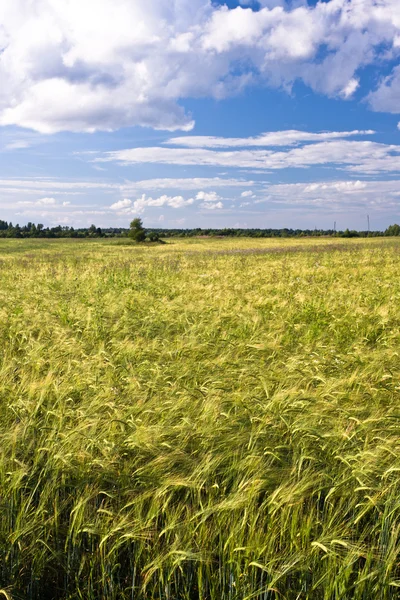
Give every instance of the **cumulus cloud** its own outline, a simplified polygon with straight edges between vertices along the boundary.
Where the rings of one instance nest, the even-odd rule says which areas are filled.
[[[179,0],[173,3],[156,0],[146,2],[118,0],[87,0],[83,3],[77,0],[54,2],[50,0],[16,0],[0,6],[0,46],[3,52],[0,67],[0,78],[3,84],[0,93],[0,121],[1,125],[16,124],[46,133],[65,130],[80,131],[110,130],[123,126],[138,124],[171,130],[192,128],[194,122],[177,103],[184,86],[184,80],[179,85],[179,67],[187,58],[173,49],[168,50],[169,43],[177,36],[188,31],[198,21],[197,12],[202,12],[206,3],[195,0],[190,8],[178,7]],[[187,67],[182,79],[189,74]]]
[[[124,200],[117,201],[117,202],[112,204],[110,207],[111,210],[119,211],[130,207],[132,205],[132,201],[129,199],[122,199]]]
[[[192,198],[185,200],[183,196],[173,196],[163,195],[157,198],[148,197],[145,193],[142,196],[134,201],[127,199],[122,200],[112,204],[109,208],[119,214],[142,214],[147,207],[161,207],[168,206],[175,209],[189,206],[194,203],[194,199]]]
[[[251,197],[253,195],[253,191],[251,190],[246,190],[241,193],[241,197],[247,198],[245,197]]]
[[[332,191],[344,193],[348,193],[357,192],[363,190],[367,188],[367,183],[358,180],[356,181],[345,181],[322,183],[317,183],[305,184],[302,188],[303,192],[309,194],[318,191]]]
[[[398,51],[400,35],[398,0],[332,0],[311,6],[305,2],[286,2],[282,0],[262,0],[259,4],[243,1],[241,6],[230,8],[203,0],[129,0],[15,0],[0,3],[0,82],[0,125],[17,125],[43,132],[113,130],[124,126],[143,125],[158,129],[189,131],[193,126],[193,118],[181,105],[185,98],[202,97],[222,98],[236,93],[248,85],[261,84],[290,90],[296,80],[301,80],[315,91],[332,96],[351,97],[357,88],[361,71],[366,65],[389,61]],[[373,109],[398,112],[399,67],[368,97]]]
[[[359,82],[356,78],[352,78],[343,89],[342,88],[341,95],[345,98],[350,98],[355,92],[358,88],[359,86]]]
[[[175,209],[181,209],[192,205],[197,201],[202,201],[199,206],[208,210],[223,209],[223,203],[219,201],[220,197],[216,192],[208,192],[201,191],[196,194],[195,198],[191,197],[186,200],[182,195],[170,196],[165,194],[155,198],[148,196],[144,194],[139,198],[133,201],[129,199],[124,199],[112,204],[109,209],[121,215],[126,214],[141,214],[148,208],[169,207]]]
[[[382,79],[376,91],[370,93],[368,97],[370,105],[375,111],[395,113],[400,113],[399,96],[400,98],[400,67],[396,66],[390,75]]]
[[[197,201],[198,200],[202,200],[205,202],[215,202],[219,200],[220,196],[214,191],[207,192],[201,191],[199,191],[196,196]]]
[[[223,207],[223,203],[221,202],[214,202],[216,203],[209,202],[205,202],[201,204],[200,207],[209,210],[215,210],[222,209]]]

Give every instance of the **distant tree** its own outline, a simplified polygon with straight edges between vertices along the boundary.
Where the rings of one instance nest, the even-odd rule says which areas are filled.
[[[355,230],[349,230],[347,227],[346,230],[340,234],[341,237],[348,238],[359,237],[359,232],[358,232]]]
[[[386,236],[399,236],[400,234],[400,226],[397,224],[392,224],[394,225],[390,225],[386,230],[384,234]]]
[[[139,218],[134,218],[130,224],[129,237],[138,242],[142,242],[145,240],[146,236],[146,232],[143,226],[142,220]]]
[[[154,232],[151,232],[147,233],[146,238],[149,242],[159,242],[160,240],[159,234],[158,233],[153,231]]]

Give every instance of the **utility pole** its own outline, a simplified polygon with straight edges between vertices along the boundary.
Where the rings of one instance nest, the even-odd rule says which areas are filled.
[[[334,227],[333,228],[335,234],[336,232],[336,221],[334,221]]]
[[[367,216],[368,232],[369,234],[370,232],[370,218],[368,214]]]

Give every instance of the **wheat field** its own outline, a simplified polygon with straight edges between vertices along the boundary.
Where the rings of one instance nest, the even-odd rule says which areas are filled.
[[[296,240],[194,239],[170,241],[166,244],[136,246],[120,240],[0,240],[0,598],[38,600],[383,600],[400,598],[400,243],[395,240],[300,239]]]

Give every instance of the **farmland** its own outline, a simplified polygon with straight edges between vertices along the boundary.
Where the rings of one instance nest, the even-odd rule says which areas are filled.
[[[400,598],[400,242],[386,239],[216,240],[173,240],[163,245],[136,245],[118,240],[0,240],[0,585],[3,597],[28,599],[185,600],[384,600]]]

